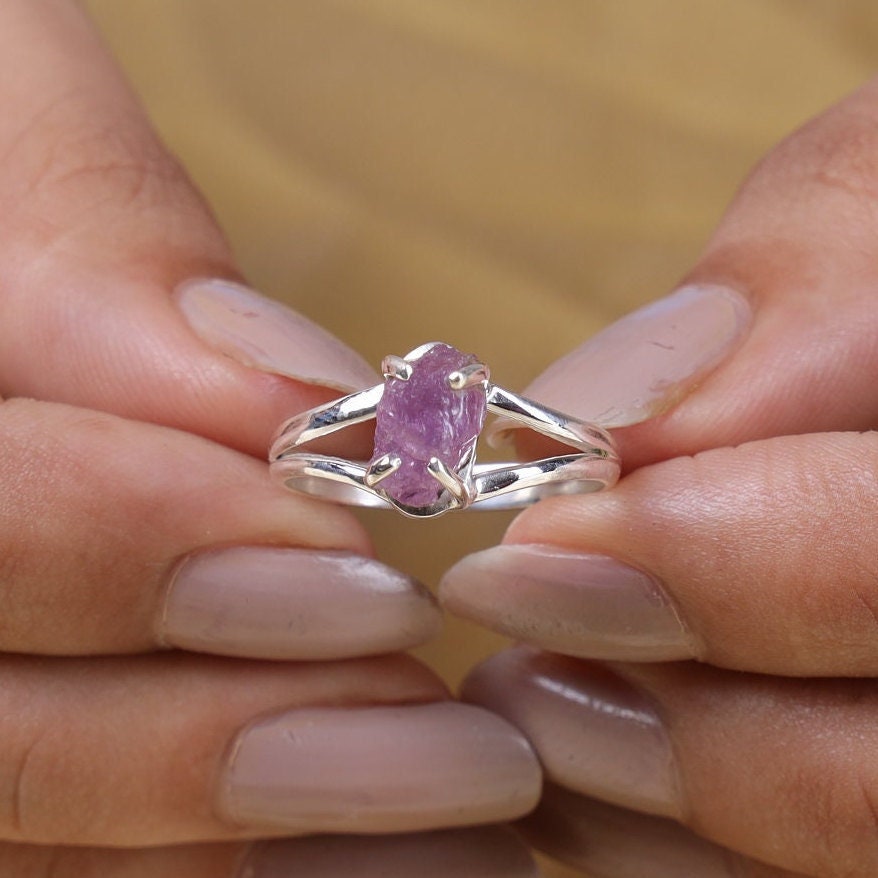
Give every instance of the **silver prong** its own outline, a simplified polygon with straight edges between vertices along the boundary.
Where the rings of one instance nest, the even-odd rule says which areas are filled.
[[[412,366],[404,359],[395,355],[388,355],[383,358],[381,366],[382,372],[385,378],[395,378],[399,380],[406,381],[411,377],[412,371]]]
[[[396,471],[401,465],[401,461],[400,457],[392,453],[388,453],[377,459],[368,469],[363,479],[366,485],[371,488]]]
[[[489,367],[481,363],[475,363],[463,367],[450,373],[447,378],[449,386],[454,390],[461,390],[469,388],[488,381],[490,377]]]
[[[465,505],[470,501],[469,492],[466,485],[459,475],[450,469],[437,457],[431,457],[427,467],[428,472],[449,492],[458,504]]]
[[[440,342],[428,342],[417,347],[407,353],[404,358],[408,362],[413,362],[419,359],[428,352],[438,345],[444,344]]]

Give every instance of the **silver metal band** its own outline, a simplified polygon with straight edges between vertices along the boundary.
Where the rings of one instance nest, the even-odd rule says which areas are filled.
[[[434,509],[415,511],[407,510],[392,502],[376,487],[369,463],[301,451],[302,446],[349,426],[374,418],[386,384],[379,384],[290,418],[277,431],[269,455],[272,475],[289,488],[349,505],[380,508],[395,508],[405,514],[427,517],[455,508],[502,509],[519,508],[551,495],[590,492],[610,487],[619,479],[620,463],[611,435],[601,428],[552,409],[484,380],[488,411],[519,423],[572,448],[573,453],[528,462],[474,463],[468,468],[469,484],[466,497]]]

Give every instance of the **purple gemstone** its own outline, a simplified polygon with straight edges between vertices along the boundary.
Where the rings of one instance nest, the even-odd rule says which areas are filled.
[[[486,416],[486,397],[482,385],[455,392],[447,382],[449,374],[478,361],[475,356],[466,354],[449,345],[436,343],[418,359],[411,362],[412,372],[408,381],[391,378],[387,379],[382,399],[377,407],[373,462],[388,453],[397,454],[403,462],[398,470],[381,481],[380,488],[401,505],[418,508],[427,508],[437,501],[444,490],[426,468],[431,457],[437,457],[451,470],[457,470],[477,440]]]

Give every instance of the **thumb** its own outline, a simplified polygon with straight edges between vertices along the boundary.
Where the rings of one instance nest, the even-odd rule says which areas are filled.
[[[553,407],[616,428],[623,460],[629,468],[710,448],[787,434],[873,429],[878,421],[878,399],[873,390],[878,367],[878,219],[878,80],[873,80],[777,146],[753,172],[723,219],[700,260],[677,291],[618,322],[554,364],[524,392]]]
[[[290,414],[378,379],[357,354],[307,319],[243,287],[227,245],[210,212],[178,164],[162,147],[136,100],[83,13],[72,0],[11,0],[0,5],[0,208],[5,219],[0,241],[0,394],[60,401],[180,428],[262,456],[274,428]]]

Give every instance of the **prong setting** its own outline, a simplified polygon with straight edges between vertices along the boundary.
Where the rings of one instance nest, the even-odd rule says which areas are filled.
[[[428,462],[427,469],[431,476],[448,491],[458,506],[467,506],[471,501],[471,491],[467,484],[459,474],[452,470],[442,461],[434,455]]]
[[[401,458],[397,455],[392,453],[388,453],[379,458],[372,463],[367,470],[363,480],[367,487],[373,488],[386,478],[398,470],[402,463]]]
[[[269,453],[272,475],[290,489],[345,504],[377,508],[392,508],[408,518],[430,518],[469,507],[512,510],[549,496],[583,493],[611,487],[619,478],[620,464],[612,437],[605,429],[515,394],[491,382],[488,369],[476,357],[439,342],[429,342],[401,357],[387,356],[381,363],[387,380],[290,418],[278,430]],[[476,463],[476,448],[487,411],[498,414],[571,447],[570,453],[529,462]],[[373,417],[377,423],[371,461],[350,460],[301,450],[303,445]]]
[[[433,517],[449,510],[466,508],[474,501],[475,491],[472,470],[476,443],[484,422],[490,385],[487,381],[487,369],[473,354],[466,354],[447,344],[435,342],[417,347],[403,357],[387,356],[382,362],[382,371],[388,376],[383,384],[384,392],[376,409],[376,425],[371,464],[386,464],[388,455],[398,456],[403,461],[391,479],[378,482],[381,466],[360,483],[405,514],[414,517]],[[448,378],[455,370],[463,373],[459,379],[462,389],[469,384],[471,392],[457,392],[449,385]],[[407,380],[389,380],[397,375]]]
[[[385,378],[394,378],[403,381],[408,381],[412,373],[412,366],[404,358],[394,355],[388,355],[383,358],[381,366],[382,372]]]
[[[490,375],[489,367],[482,363],[473,363],[452,372],[447,376],[447,383],[452,390],[459,391],[480,385],[484,385],[489,381]]]

